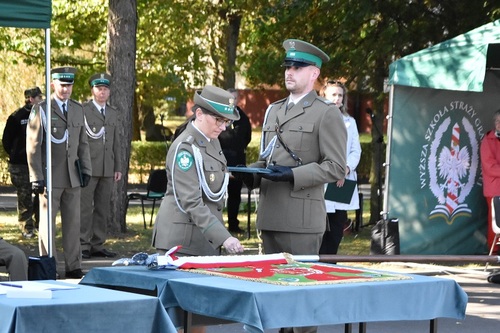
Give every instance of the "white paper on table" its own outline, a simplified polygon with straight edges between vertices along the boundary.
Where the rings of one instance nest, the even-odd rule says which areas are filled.
[[[45,290],[63,290],[76,289],[80,288],[76,285],[63,285],[59,284],[33,281],[11,281],[7,282],[0,282],[0,288],[8,286],[9,290],[14,289],[25,289],[38,291]]]

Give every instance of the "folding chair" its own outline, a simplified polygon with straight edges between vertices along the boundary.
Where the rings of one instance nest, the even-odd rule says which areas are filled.
[[[144,224],[144,228],[147,229],[145,213],[144,201],[153,201],[150,219],[150,227],[152,226],[152,222],[155,208],[156,201],[161,200],[164,196],[166,191],[167,183],[167,177],[165,168],[158,170],[152,170],[150,173],[147,184],[147,193],[130,193],[127,197],[126,207],[128,210],[129,200],[140,200],[141,202],[142,211]]]
[[[489,256],[491,256],[495,245],[499,245],[500,243],[500,196],[496,196],[492,198],[491,203],[491,211],[492,217],[491,215],[492,230],[495,234],[489,253]],[[488,266],[488,263],[486,263],[484,271],[485,269],[485,272]]]

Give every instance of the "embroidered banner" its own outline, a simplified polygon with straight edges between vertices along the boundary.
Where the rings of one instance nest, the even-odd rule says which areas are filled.
[[[294,262],[283,264],[274,264],[266,262],[252,264],[248,266],[234,267],[223,267],[188,269],[183,269],[191,272],[233,278],[241,279],[272,284],[302,286],[322,284],[351,283],[412,279],[410,276],[385,272],[380,272],[361,269],[311,263]]]

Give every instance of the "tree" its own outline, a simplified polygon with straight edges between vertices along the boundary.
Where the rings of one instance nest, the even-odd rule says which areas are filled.
[[[349,89],[371,95],[374,102],[372,120],[374,128],[383,129],[384,104],[388,94],[384,91],[384,82],[388,75],[389,64],[398,58],[447,39],[486,23],[500,16],[500,11],[494,1],[474,0],[464,3],[460,1],[448,1],[445,5],[441,1],[395,0],[378,1],[368,0],[356,0],[352,1],[338,0],[329,1],[311,0],[272,0],[267,7],[262,7],[255,15],[253,23],[255,27],[247,41],[252,52],[245,56],[245,63],[252,64],[247,71],[247,77],[252,84],[281,84],[283,75],[280,70],[269,72],[269,68],[279,68],[284,52],[280,44],[285,38],[296,38],[305,40],[321,47],[332,59],[322,67],[322,74],[328,77],[346,79]],[[379,193],[383,159],[381,152],[380,136],[376,131],[372,131],[371,201],[370,205],[371,223],[379,220],[382,209]],[[467,16],[467,20],[459,19]]]
[[[108,32],[107,47],[107,70],[113,77],[113,88],[111,94],[111,101],[122,113],[121,121],[123,130],[121,144],[122,155],[118,157],[122,160],[122,165],[127,169],[122,171],[124,176],[117,186],[117,190],[113,198],[113,210],[111,214],[110,224],[108,229],[112,232],[122,231],[126,232],[125,223],[126,212],[125,210],[127,194],[126,190],[128,181],[128,168],[129,164],[132,132],[131,123],[132,112],[134,105],[136,82],[135,70],[136,58],[136,35],[137,23],[136,0],[109,0]]]

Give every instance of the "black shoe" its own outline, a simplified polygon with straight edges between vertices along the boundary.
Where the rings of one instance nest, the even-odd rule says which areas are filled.
[[[230,232],[241,234],[245,232],[245,231],[237,226],[235,227],[229,227],[228,230]]]
[[[66,272],[65,277],[67,279],[80,279],[85,275],[81,269],[77,269],[70,271]]]
[[[103,249],[99,251],[92,252],[91,255],[95,257],[107,257],[111,258],[116,256],[117,254],[113,252],[109,251],[105,249]]]
[[[85,259],[89,259],[91,258],[91,254],[89,250],[83,250],[82,253],[82,258]]]

